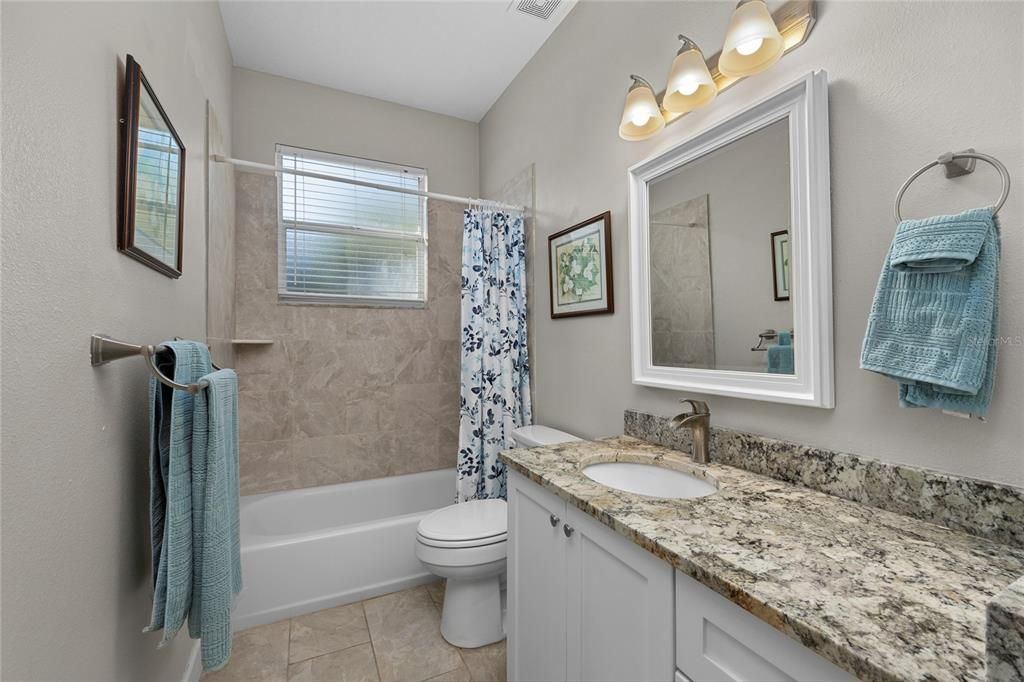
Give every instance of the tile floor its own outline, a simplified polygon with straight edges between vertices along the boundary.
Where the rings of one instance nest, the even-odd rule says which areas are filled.
[[[203,682],[495,682],[506,680],[506,653],[504,641],[477,649],[459,649],[447,643],[440,634],[440,613],[444,592],[443,582],[430,584],[242,631],[234,635],[231,661],[222,671],[202,675]]]

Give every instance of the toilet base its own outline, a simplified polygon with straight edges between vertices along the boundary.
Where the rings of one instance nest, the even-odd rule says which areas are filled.
[[[441,632],[444,639],[453,645],[462,648],[477,648],[500,641],[505,638],[502,621],[502,613],[500,587],[500,575],[493,575],[477,579],[457,578],[448,578],[445,591],[441,622]]]

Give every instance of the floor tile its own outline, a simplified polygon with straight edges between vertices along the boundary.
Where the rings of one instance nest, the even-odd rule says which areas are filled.
[[[434,604],[440,607],[443,605],[446,583],[444,580],[441,580],[426,584],[426,588]]]
[[[371,643],[364,643],[349,648],[302,661],[288,666],[288,682],[378,682],[379,678]]]
[[[365,612],[382,682],[419,682],[457,669],[462,663],[458,649],[445,642],[440,633],[440,615],[424,586],[414,588],[364,601]]]
[[[472,682],[470,671],[463,663],[460,667],[455,670],[445,673],[429,679],[427,682]]]
[[[252,628],[235,634],[232,643],[232,653],[228,665],[219,671],[202,675],[204,682],[284,682],[287,678],[289,630],[289,621],[281,621],[276,623]]]
[[[369,642],[370,638],[361,602],[323,610],[291,619],[289,663],[294,663],[351,647],[355,645]]]
[[[493,644],[473,649],[460,649],[460,653],[470,672],[473,682],[506,682],[506,644],[504,640]]]

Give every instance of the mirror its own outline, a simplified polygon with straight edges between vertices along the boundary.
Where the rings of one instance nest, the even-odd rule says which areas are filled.
[[[184,162],[185,148],[137,62],[128,54],[126,61],[124,104],[122,117],[121,204],[119,214],[118,247],[124,253],[172,278],[180,277],[182,268],[183,211],[184,203]]]
[[[630,168],[631,314],[634,383],[660,387],[831,408],[832,404],[831,267],[826,74],[819,71],[686,141]]]
[[[652,363],[660,366],[792,374],[797,347],[773,330],[792,331],[793,319],[789,296],[778,298],[773,270],[774,234],[788,235],[790,216],[789,118],[768,125],[648,182],[650,213],[648,235]],[[784,277],[788,270],[788,258],[782,258],[779,267]],[[770,329],[775,337],[758,335]]]

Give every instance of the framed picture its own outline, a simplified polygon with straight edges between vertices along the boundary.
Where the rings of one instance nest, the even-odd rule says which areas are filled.
[[[614,312],[610,219],[610,210],[549,236],[549,255],[551,318],[558,318],[597,314],[609,314]]]
[[[126,68],[121,126],[120,198],[117,245],[120,251],[169,277],[178,278],[182,273],[185,148],[138,63],[129,54],[126,59]]]
[[[774,301],[788,301],[790,297],[790,239],[788,229],[771,233],[772,262]]]

